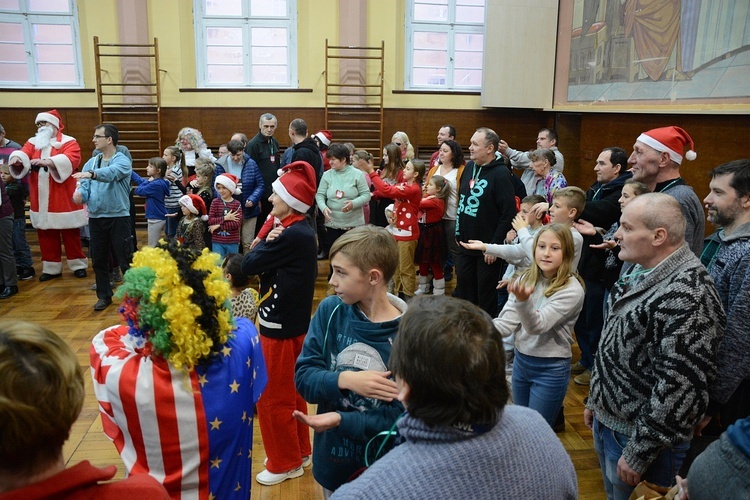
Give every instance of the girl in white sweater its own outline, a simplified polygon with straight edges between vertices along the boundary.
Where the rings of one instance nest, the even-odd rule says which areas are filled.
[[[574,245],[570,228],[561,224],[551,224],[540,229],[534,240],[534,264],[508,283],[509,300],[493,323],[504,337],[515,334],[515,360],[512,373],[512,389],[513,399],[516,404],[537,410],[552,427],[562,405],[567,389],[570,375],[571,347],[573,342],[572,329],[582,308],[584,297],[582,281],[572,266],[574,255]]]

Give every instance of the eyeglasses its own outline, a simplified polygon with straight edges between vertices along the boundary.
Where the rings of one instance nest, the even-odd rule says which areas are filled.
[[[96,135],[96,133],[93,137],[94,140],[99,139],[105,138],[108,136],[104,135]]]
[[[37,127],[38,128],[49,124],[49,122],[45,121],[40,121],[35,124]]]

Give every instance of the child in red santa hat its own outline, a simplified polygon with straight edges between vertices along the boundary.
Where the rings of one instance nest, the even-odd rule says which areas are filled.
[[[181,207],[183,216],[177,228],[176,235],[178,240],[182,245],[193,249],[199,252],[206,248],[204,236],[205,225],[208,218],[204,201],[200,196],[193,194],[188,194],[183,196],[178,200]]]
[[[214,184],[219,197],[213,199],[209,213],[208,228],[212,235],[212,251],[219,254],[222,259],[229,253],[237,252],[240,239],[240,227],[242,219],[241,203],[232,196],[242,193],[238,187],[239,181],[236,175],[225,173],[216,177]]]
[[[312,136],[313,141],[315,142],[319,149],[323,158],[324,171],[328,171],[331,167],[330,166],[330,160],[325,153],[329,148],[332,142],[333,137],[331,132],[327,130],[321,130]]]
[[[243,258],[242,271],[245,275],[260,275],[260,301],[258,311],[262,348],[268,371],[268,385],[257,405],[260,427],[264,446],[267,456],[266,469],[255,478],[260,484],[271,485],[303,475],[303,467],[310,465],[311,447],[308,427],[292,417],[292,409],[307,414],[307,404],[294,387],[294,368],[308,330],[317,270],[317,248],[315,232],[305,219],[305,214],[314,203],[316,174],[312,166],[305,161],[296,161],[284,167],[279,178],[272,183],[273,193],[269,199],[273,206],[271,214],[275,221],[274,228]]]

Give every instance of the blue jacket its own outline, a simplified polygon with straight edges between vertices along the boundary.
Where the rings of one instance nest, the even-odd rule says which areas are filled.
[[[318,404],[318,414],[335,411],[341,415],[341,421],[338,427],[322,433],[315,433],[313,449],[313,474],[317,482],[329,490],[334,490],[346,482],[353,473],[364,466],[364,452],[368,441],[381,432],[389,430],[404,409],[399,401],[386,402],[361,396],[351,391],[342,391],[338,386],[339,374],[343,371],[378,370],[386,372],[393,342],[397,333],[401,317],[381,323],[372,323],[362,312],[357,305],[346,305],[337,297],[328,297],[321,302],[310,323],[310,327],[295,369],[295,383],[298,391],[308,403]],[[406,303],[395,297],[389,296],[391,303],[402,311],[406,311]]]
[[[253,217],[257,217],[260,212],[260,201],[265,202],[268,200],[261,200],[265,185],[257,164],[247,153],[244,153],[245,162],[241,174],[241,194],[234,196],[240,203],[243,208],[243,216],[245,220]],[[228,161],[229,155],[225,155],[217,161],[216,165],[215,178],[219,175],[227,172],[226,162]],[[244,205],[248,199],[253,203],[253,207],[249,208]]]
[[[80,185],[77,189],[83,197],[83,202],[88,204],[89,218],[103,218],[130,217],[130,184],[132,168],[132,162],[122,153],[118,151],[110,159],[107,167],[101,167],[102,154],[100,154],[87,161],[81,172],[89,172],[96,169],[97,180],[80,179]]]
[[[139,196],[146,197],[145,210],[146,220],[166,220],[166,210],[165,199],[170,193],[170,183],[166,179],[160,178],[151,181],[141,177],[133,171],[131,174],[131,181],[136,184],[135,195]]]

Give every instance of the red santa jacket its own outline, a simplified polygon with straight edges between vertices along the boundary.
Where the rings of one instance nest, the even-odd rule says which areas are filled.
[[[65,229],[81,227],[88,223],[84,207],[73,203],[72,197],[76,187],[76,181],[72,176],[78,169],[81,159],[80,147],[74,137],[58,132],[57,137],[52,140],[50,145],[41,150],[35,149],[35,138],[29,139],[21,150],[14,151],[9,158],[9,165],[17,158],[21,158],[22,165],[10,166],[10,172],[13,177],[20,179],[30,173],[29,183],[31,208],[30,215],[32,225],[38,229]],[[55,167],[32,169],[30,161],[34,159],[51,159]]]
[[[380,195],[391,198],[395,200],[394,208],[394,212],[396,216],[396,226],[393,231],[394,237],[397,241],[413,241],[419,239],[418,213],[419,208],[419,204],[422,198],[422,192],[418,183],[406,184],[408,183],[400,183],[394,186],[388,185],[382,180],[377,172],[372,172],[370,176],[373,184]]]

